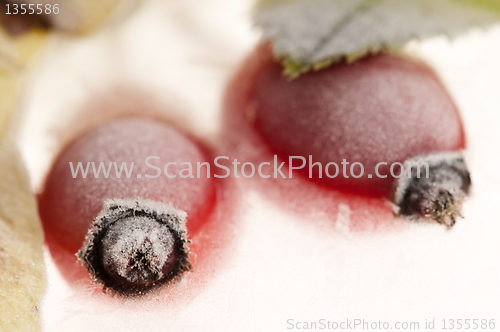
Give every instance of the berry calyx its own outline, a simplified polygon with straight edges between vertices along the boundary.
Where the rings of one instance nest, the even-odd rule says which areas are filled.
[[[159,284],[167,282],[190,269],[188,242],[185,226],[186,216],[184,212],[171,208],[162,203],[142,201],[111,200],[106,202],[106,207],[96,219],[90,229],[85,242],[77,255],[93,276],[94,282],[103,284],[105,288],[118,292],[131,295],[140,294]]]

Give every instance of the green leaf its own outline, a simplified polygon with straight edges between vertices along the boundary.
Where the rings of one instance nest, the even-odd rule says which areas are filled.
[[[442,34],[452,38],[466,31],[472,27],[486,27],[500,20],[500,0],[264,0],[258,4],[254,18],[255,22],[263,31],[264,39],[272,42],[274,54],[283,61],[286,76],[293,77],[305,71],[321,68],[333,62],[343,59],[352,60],[370,53],[386,49],[398,49],[409,41],[416,38],[420,39]]]

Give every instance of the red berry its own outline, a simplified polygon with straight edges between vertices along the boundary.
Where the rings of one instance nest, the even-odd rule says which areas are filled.
[[[190,233],[196,232],[199,227],[206,219],[212,207],[215,193],[212,177],[208,178],[206,166],[200,167],[199,179],[197,175],[197,163],[207,162],[206,156],[198,144],[185,135],[169,125],[151,120],[135,118],[126,118],[112,121],[87,132],[68,145],[56,160],[47,178],[43,192],[39,196],[39,210],[47,237],[71,253],[76,253],[81,247],[92,223],[103,209],[105,200],[116,200],[108,203],[107,212],[113,211],[113,204],[117,204],[119,209],[132,211],[133,217],[139,220],[143,211],[151,211],[151,201],[162,203],[168,208],[158,211],[153,208],[154,220],[167,225],[171,219],[182,224],[183,210],[188,216],[187,227]],[[138,248],[133,254],[137,256],[153,256],[155,262],[139,262],[134,266],[145,266],[149,270],[141,274],[144,279],[137,282],[155,282],[165,274],[164,267],[172,262],[159,254],[155,243],[166,243],[165,250],[175,256],[180,254],[172,249],[172,239],[167,236],[156,242],[150,236],[161,237],[164,231],[152,232],[148,222],[143,222],[141,228],[146,237],[134,245]],[[108,178],[104,176],[102,166],[99,177],[95,177],[91,163],[88,167],[88,173],[85,179],[81,171],[74,177],[79,161],[85,170],[88,164],[93,162],[97,171],[101,162],[107,171],[111,167]],[[129,171],[134,161],[133,169],[128,179],[124,168],[118,179],[116,172],[125,162]],[[113,272],[123,263],[103,261],[104,266],[113,266]],[[137,273],[122,280],[125,284],[139,278]],[[109,214],[101,215],[100,222],[104,223],[110,220]],[[127,231],[127,227],[122,227],[119,232],[113,231],[115,235],[121,232],[129,234],[136,233]],[[116,249],[108,248],[100,253],[104,256]],[[176,178],[169,178],[164,172],[164,166],[171,162],[167,169],[169,175]],[[94,246],[100,246],[106,239],[99,239]],[[177,245],[182,245],[184,239],[176,238]],[[175,234],[185,234],[184,230],[175,230]],[[187,162],[193,166],[190,174]],[[89,251],[80,253],[83,258]],[[94,230],[92,236],[96,237],[98,232]],[[147,167],[146,161],[152,165]],[[123,205],[120,200],[126,200]],[[132,202],[139,202],[137,206]]]
[[[312,156],[312,163],[322,163],[322,178],[319,179],[318,167],[313,167],[313,178],[333,187],[357,193],[389,197],[394,180],[390,173],[390,164],[397,162],[402,163],[409,158],[441,151],[453,151],[463,149],[465,145],[464,133],[460,117],[455,105],[434,72],[426,66],[406,58],[382,54],[367,57],[352,64],[341,63],[320,71],[305,74],[290,82],[282,76],[282,67],[274,61],[267,47],[258,50],[249,63],[259,63],[246,79],[251,80],[244,107],[257,129],[263,137],[284,160],[288,160],[288,156]],[[325,165],[334,161],[340,168],[339,176],[329,179],[325,174]],[[357,161],[364,166],[364,175],[359,179],[349,175],[350,166]],[[388,163],[379,167],[379,173],[388,177],[380,178],[374,173],[378,162]],[[342,159],[348,162],[346,179],[342,174]],[[303,172],[309,175],[309,160]],[[353,170],[356,175],[361,171],[358,164]],[[330,171],[331,176],[335,173],[335,168],[332,164]],[[394,167],[394,174],[399,175],[399,167]]]

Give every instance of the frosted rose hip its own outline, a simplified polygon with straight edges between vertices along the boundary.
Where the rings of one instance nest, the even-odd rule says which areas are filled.
[[[186,258],[187,253],[179,253],[179,247],[185,245],[185,212],[188,217],[187,229],[194,233],[207,217],[214,202],[214,189],[212,177],[208,178],[206,165],[199,168],[199,179],[197,165],[208,161],[202,149],[194,140],[169,125],[158,121],[138,118],[125,118],[109,122],[87,132],[68,145],[58,157],[47,177],[43,192],[39,196],[39,209],[47,237],[72,253],[76,253],[82,246],[95,218],[93,234],[89,233],[86,245],[98,251],[98,262],[110,271],[109,279],[124,285],[129,283],[142,284],[154,283],[169,274],[168,267],[172,267],[172,257]],[[130,263],[126,260],[116,261],[110,260],[110,253],[125,252],[116,248],[133,247],[129,254],[135,257],[135,262]],[[98,178],[94,174],[92,163],[88,167],[88,173],[84,179],[82,173],[92,161],[97,172],[100,162],[110,174],[104,175],[102,167]],[[94,255],[88,248],[78,253],[88,267]],[[124,237],[130,237],[131,241],[124,244],[117,240]],[[83,167],[75,177],[74,172],[80,162]],[[135,223],[140,224],[137,230],[127,227]],[[177,234],[174,243],[168,232]],[[123,220],[122,226],[115,226],[116,220]],[[185,270],[190,263],[183,264],[180,270]],[[167,229],[156,229],[150,225],[156,225]],[[111,217],[117,210],[122,214]],[[121,176],[116,174],[122,167]],[[98,233],[108,227],[109,231]],[[180,230],[172,230],[178,226]]]
[[[342,63],[320,71],[305,74],[290,82],[283,77],[281,66],[274,62],[267,49],[261,49],[253,56],[261,58],[261,64],[254,73],[254,81],[248,95],[248,103],[255,126],[269,144],[286,160],[290,156],[312,156],[312,162],[322,162],[323,174],[320,180],[318,167],[313,167],[313,178],[336,188],[364,194],[389,196],[394,180],[390,173],[390,165],[395,162],[403,162],[409,158],[434,152],[459,150],[464,148],[465,142],[460,116],[454,103],[434,72],[426,66],[405,58],[383,54],[368,57],[351,64]],[[340,168],[339,176],[329,179],[323,170],[328,162],[335,162]],[[355,161],[364,165],[364,175],[360,178],[350,177],[350,167]],[[348,162],[347,169],[348,178],[344,178],[341,164],[344,159]],[[380,161],[388,164],[379,166],[379,174],[388,178],[379,178],[375,173],[375,167]],[[357,164],[353,169],[356,176],[361,170]],[[332,176],[336,171],[332,165],[329,170]],[[399,175],[399,167],[394,167],[394,174]],[[302,171],[309,174],[308,164]]]
[[[291,81],[283,77],[281,66],[276,62],[268,45],[262,45],[248,58],[232,82],[227,97],[228,108],[249,122],[260,136],[259,144],[265,143],[287,163],[294,155],[293,166],[305,175],[329,187],[361,195],[391,198],[395,214],[425,219],[452,226],[460,213],[462,202],[468,196],[471,180],[461,151],[465,146],[465,137],[459,113],[451,98],[433,71],[427,66],[405,57],[383,54],[369,56],[350,64],[340,63],[319,71],[307,73]],[[418,179],[419,169],[407,163],[416,161],[429,162],[430,181]],[[230,116],[226,121],[227,128],[238,127],[238,116]]]

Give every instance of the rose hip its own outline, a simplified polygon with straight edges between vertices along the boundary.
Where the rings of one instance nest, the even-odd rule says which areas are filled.
[[[320,71],[307,73],[294,80],[287,80],[282,74],[282,68],[274,59],[269,48],[263,45],[249,58],[239,79],[246,81],[243,101],[240,106],[241,110],[260,135],[281,158],[288,162],[290,156],[303,157],[306,162],[300,172],[322,184],[351,193],[379,197],[391,197],[402,215],[413,214],[452,226],[463,199],[467,194],[470,183],[469,173],[459,152],[455,154],[453,159],[445,158],[449,164],[436,162],[440,152],[459,151],[465,148],[465,136],[458,110],[448,93],[434,72],[425,65],[405,57],[385,54],[372,55],[350,64],[340,63]],[[404,162],[416,157],[426,161],[425,156],[431,156],[433,164],[431,168],[433,183],[421,181],[395,181],[398,176],[408,176]],[[409,198],[416,189],[420,198],[411,202]],[[303,166],[301,159],[294,159],[293,167]],[[457,178],[456,182],[444,181],[443,177]],[[440,188],[435,192],[427,192],[432,186]]]
[[[67,146],[57,158],[47,178],[43,192],[39,196],[39,210],[47,236],[69,252],[76,253],[80,248],[79,257],[92,273],[97,268],[90,263],[97,261],[106,270],[93,273],[94,278],[108,287],[123,293],[145,289],[161,280],[174,278],[174,272],[187,270],[190,266],[187,260],[186,231],[194,233],[207,218],[213,204],[215,192],[206,157],[202,149],[194,140],[167,124],[153,120],[136,118],[122,118],[102,125],[85,133]],[[172,257],[176,258],[178,264],[172,263]],[[186,213],[189,220],[185,229]],[[120,257],[119,252],[128,257]],[[98,178],[95,171],[100,171]],[[138,287],[127,287],[131,284]]]
[[[352,192],[371,195],[389,196],[395,179],[390,173],[390,164],[397,162],[402,163],[409,158],[434,152],[464,149],[465,141],[461,120],[455,104],[433,71],[426,66],[403,57],[381,54],[367,57],[352,64],[341,63],[320,71],[305,74],[294,80],[290,81],[283,77],[281,66],[274,61],[267,48],[262,48],[253,55],[261,58],[260,67],[253,76],[254,83],[248,98],[249,112],[256,128],[275,151],[287,160],[289,156],[304,156],[307,160],[307,165],[302,171],[309,173],[309,154],[313,163],[320,162],[324,168],[320,177],[318,165],[312,168],[313,177],[323,183]],[[329,162],[335,162],[340,168],[339,176],[332,178],[326,176],[324,169]],[[362,163],[365,174],[358,179],[349,175],[350,167],[355,162]],[[342,175],[342,161],[347,161],[347,178]],[[386,162],[378,168],[379,173],[387,178],[379,178],[375,173],[375,167],[380,162]],[[336,169],[332,166],[329,173],[333,175]],[[355,171],[356,175],[361,171],[357,164]],[[394,174],[399,175],[399,168],[394,168]]]

